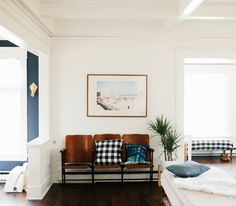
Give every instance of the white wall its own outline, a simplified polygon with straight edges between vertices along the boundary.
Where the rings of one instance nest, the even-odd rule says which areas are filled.
[[[64,143],[65,134],[90,134],[114,132],[122,134],[127,133],[147,133],[147,122],[158,114],[163,114],[174,120],[175,100],[175,96],[173,95],[175,88],[174,51],[158,42],[146,39],[112,38],[75,38],[65,39],[59,38],[54,40],[54,46],[52,51],[51,90],[51,133],[53,140],[57,141],[54,148],[53,165],[55,176],[60,168],[60,158],[58,148],[62,147]],[[86,78],[89,73],[141,74],[148,74],[148,118],[112,118],[86,117],[87,99],[87,87]]]
[[[51,72],[51,135],[55,143],[53,149],[52,156],[53,180],[56,181],[60,180],[60,156],[59,151],[64,145],[64,139],[66,134],[89,134],[115,132],[120,134],[129,133],[151,133],[147,128],[147,122],[152,119],[157,115],[163,114],[174,121],[177,119],[177,125],[180,130],[182,129],[181,114],[176,111],[181,110],[178,105],[179,99],[183,98],[179,91],[180,86],[178,82],[180,79],[177,74],[176,66],[178,58],[178,49],[185,48],[197,49],[198,48],[231,48],[236,46],[236,41],[220,40],[174,38],[168,37],[164,38],[138,37],[134,38],[128,37],[90,37],[92,38],[80,37],[76,38],[54,38],[52,51]],[[141,74],[148,74],[148,114],[147,118],[114,118],[86,117],[87,95],[86,75],[90,73]],[[151,140],[151,146],[160,151],[158,144],[154,136]],[[159,161],[159,155],[155,152],[155,162]],[[180,96],[178,100],[177,95]]]
[[[50,88],[50,55],[48,55],[42,52],[38,52],[39,60],[39,108],[39,137],[41,137],[45,139],[50,139]]]
[[[230,118],[230,126],[229,124],[230,129],[230,133],[233,134],[234,148],[236,144],[236,106],[235,108],[236,102],[236,64],[233,69],[230,71],[229,80],[229,84],[230,90],[229,94],[230,100],[229,99],[230,110],[230,114],[229,112]]]

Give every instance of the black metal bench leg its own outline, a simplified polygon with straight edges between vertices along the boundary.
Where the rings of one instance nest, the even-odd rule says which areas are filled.
[[[65,168],[64,170],[63,168],[62,173],[62,183],[65,184],[66,182],[66,181]]]
[[[153,181],[153,165],[150,169],[150,181]]]
[[[124,169],[125,168],[121,167],[121,181],[123,184],[124,176]]]
[[[62,168],[61,174],[62,180],[62,184],[64,184],[64,172]]]
[[[62,183],[63,185],[64,179],[63,169],[61,172]]]
[[[62,184],[65,184],[65,177],[66,179],[65,174],[65,156],[64,152],[61,151],[61,166],[62,180]]]
[[[231,148],[230,153],[230,159],[232,165],[232,156],[233,150]]]
[[[92,171],[92,184],[94,184],[94,167],[93,165],[91,169]]]

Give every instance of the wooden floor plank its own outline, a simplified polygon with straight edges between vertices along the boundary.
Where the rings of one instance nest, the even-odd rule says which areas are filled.
[[[64,185],[60,184],[53,184],[53,185],[42,201],[27,201],[25,198],[25,193],[18,194],[16,193],[8,194],[4,193],[1,188],[0,195],[0,205],[9,206],[19,206],[23,205],[32,206],[38,205],[43,206],[77,206],[75,205],[82,206],[144,206],[142,205],[149,206],[155,205],[156,206],[161,206],[160,195],[160,189],[157,182],[149,183],[151,182],[142,182],[138,183],[95,183],[94,185],[90,184],[68,184]]]

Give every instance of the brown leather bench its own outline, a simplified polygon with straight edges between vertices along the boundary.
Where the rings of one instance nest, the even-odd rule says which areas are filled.
[[[150,148],[149,141],[149,134],[124,134],[122,138],[119,134],[96,134],[92,139],[92,135],[67,135],[65,139],[65,149],[61,150],[61,161],[62,183],[66,183],[66,181],[90,181],[94,184],[94,181],[115,180],[119,180],[122,182],[125,180],[158,180],[158,178],[153,178],[153,174],[158,173],[159,178],[159,171],[154,171],[153,158],[153,154],[154,150]],[[96,163],[96,152],[95,141],[110,140],[112,139],[123,139],[123,143],[121,153],[122,160],[121,164],[109,165],[101,165]],[[145,145],[147,149],[147,163],[143,164],[134,164],[130,163],[126,164],[127,159],[126,146],[128,144],[136,144]],[[120,179],[94,179],[97,174],[114,174],[121,175]],[[148,178],[132,178],[125,179],[124,176],[126,174],[148,174],[151,176]],[[78,179],[66,179],[66,175],[91,175],[91,179],[80,178]]]

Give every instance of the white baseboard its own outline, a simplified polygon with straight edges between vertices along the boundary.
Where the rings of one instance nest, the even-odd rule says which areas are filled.
[[[29,185],[27,189],[27,199],[30,200],[42,200],[43,198],[46,194],[52,185],[51,178],[51,176],[49,176],[45,178],[43,182],[39,185],[35,185],[31,186]]]

